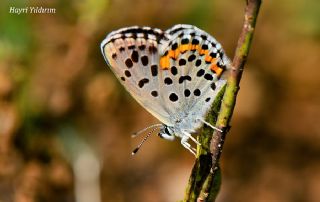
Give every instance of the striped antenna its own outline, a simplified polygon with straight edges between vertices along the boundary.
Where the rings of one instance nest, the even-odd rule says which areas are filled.
[[[157,129],[161,126],[163,125],[161,124],[155,124],[154,126],[153,124],[153,129],[147,134],[136,148],[132,151],[132,155],[135,155],[146,141],[156,129]],[[148,129],[146,129],[141,130],[144,131]],[[151,127],[152,126],[148,127],[151,128]]]

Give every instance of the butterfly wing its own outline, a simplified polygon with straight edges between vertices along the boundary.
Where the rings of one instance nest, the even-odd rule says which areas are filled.
[[[202,118],[212,103],[216,95],[225,84],[225,80],[219,80],[220,76],[225,69],[229,62],[225,55],[220,45],[215,39],[205,32],[191,25],[177,25],[164,32],[158,29],[152,29],[148,27],[134,27],[124,28],[113,32],[108,35],[101,45],[101,49],[105,59],[117,77],[127,90],[138,102],[163,123],[170,126],[175,125],[177,120],[181,119],[190,111]]]
[[[187,116],[191,116],[195,118],[203,118],[208,111],[215,97],[225,84],[225,80],[219,79],[224,70],[228,67],[230,63],[221,46],[214,38],[205,32],[191,25],[177,25],[166,31],[166,35],[170,35],[170,41],[161,47],[160,67],[163,71],[162,79],[164,84],[168,84],[165,80],[172,80],[169,84],[162,87],[162,94],[163,94],[166,107],[171,115],[172,122],[186,118]]]
[[[158,29],[152,29],[148,27],[131,27],[125,28],[110,33],[102,43],[101,46],[102,53],[107,63],[111,68],[114,73],[126,89],[139,103],[164,124],[171,125],[168,121],[170,116],[168,112],[167,107],[161,99],[161,95],[159,91],[160,87],[160,80],[161,76],[159,73],[159,54],[158,50],[160,42],[167,39],[164,32]]]

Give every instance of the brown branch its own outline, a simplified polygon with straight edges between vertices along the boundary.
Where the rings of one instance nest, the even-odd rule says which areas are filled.
[[[261,3],[261,0],[247,0],[246,4],[243,28],[239,38],[233,61],[231,70],[227,80],[227,84],[220,107],[219,115],[216,120],[216,127],[220,128],[224,132],[215,131],[208,136],[212,139],[208,138],[205,126],[199,136],[200,142],[203,146],[209,145],[211,154],[208,154],[203,148],[198,149],[198,157],[190,177],[184,200],[189,202],[194,201],[202,202],[203,201],[214,201],[219,190],[220,184],[220,171],[218,163],[220,158],[226,135],[228,131],[230,122],[235,106],[237,94],[239,90],[239,85],[242,75],[243,69],[247,59],[249,52],[255,28],[256,21]],[[207,118],[211,123],[215,122],[217,107],[216,103],[220,104],[220,102],[215,102],[212,107],[212,111]],[[217,100],[222,99],[218,95],[216,99]],[[209,155],[212,155],[209,161],[208,159]]]
[[[261,2],[261,0],[247,0],[247,3],[245,11],[245,16],[243,28],[239,38],[238,43],[232,65],[232,69],[229,76],[225,93],[223,99],[220,112],[216,124],[217,127],[223,129],[223,132],[215,131],[212,137],[210,148],[211,153],[213,154],[212,157],[213,170],[217,170],[217,164],[219,160],[224,142],[226,133],[228,132],[229,124],[235,107],[237,94],[240,88],[239,84],[242,76],[243,69],[247,59],[249,52],[253,36],[256,22]]]

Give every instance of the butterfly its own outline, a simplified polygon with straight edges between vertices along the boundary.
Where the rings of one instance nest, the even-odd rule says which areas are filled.
[[[124,87],[141,105],[162,123],[152,125],[138,132],[135,135],[151,130],[138,146],[131,154],[135,154],[150,135],[158,129],[159,131],[158,136],[167,140],[173,140],[177,137],[181,138],[181,144],[194,155],[196,151],[188,141],[190,139],[199,146],[200,144],[191,134],[195,133],[203,124],[205,124],[216,130],[220,130],[204,120],[215,98],[225,85],[227,81],[220,76],[230,67],[230,61],[218,41],[206,32],[192,25],[178,24],[165,31],[156,28],[132,26],[124,28],[111,32],[102,42],[100,47],[105,60],[108,65]]]

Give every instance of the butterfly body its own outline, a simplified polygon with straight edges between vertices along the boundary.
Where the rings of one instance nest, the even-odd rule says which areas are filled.
[[[116,76],[126,89],[142,106],[163,123],[160,129],[159,136],[169,140],[173,140],[175,136],[181,138],[181,142],[190,152],[191,148],[187,140],[193,137],[190,135],[203,125],[206,114],[207,114],[214,99],[226,83],[226,81],[220,78],[222,73],[226,70],[230,63],[221,46],[214,38],[205,32],[191,25],[177,25],[164,32],[159,29],[152,29],[148,27],[139,27],[135,26],[121,29],[110,33],[102,43],[101,48],[104,58]]]

